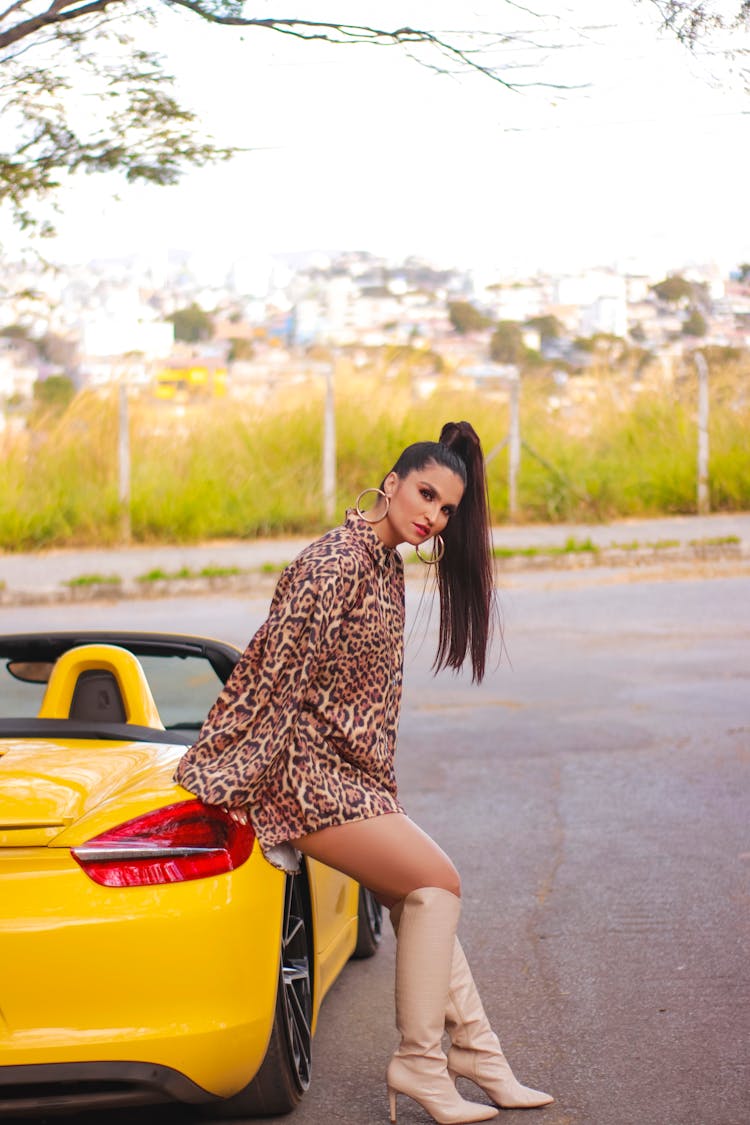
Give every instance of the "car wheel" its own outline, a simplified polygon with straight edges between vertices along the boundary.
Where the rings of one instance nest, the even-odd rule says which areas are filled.
[[[228,1118],[247,1116],[275,1116],[291,1112],[299,1103],[310,1083],[311,1071],[312,972],[310,916],[305,878],[301,874],[287,877],[286,881],[280,962],[280,973],[273,1026],[265,1058],[255,1077],[244,1090],[208,1110],[210,1116]]]
[[[364,959],[374,956],[382,940],[383,916],[383,908],[370,890],[360,886],[359,895],[357,942],[352,957],[356,959]]]

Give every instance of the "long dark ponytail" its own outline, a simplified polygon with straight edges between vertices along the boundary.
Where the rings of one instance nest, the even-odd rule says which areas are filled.
[[[479,437],[469,422],[463,421],[444,424],[438,442],[421,442],[406,448],[392,470],[401,478],[433,461],[458,473],[466,487],[461,502],[442,533],[446,551],[436,568],[440,603],[440,621],[438,647],[434,665],[436,671],[444,667],[460,670],[469,653],[474,681],[481,682],[484,675],[493,614],[494,580],[489,505],[484,458]]]

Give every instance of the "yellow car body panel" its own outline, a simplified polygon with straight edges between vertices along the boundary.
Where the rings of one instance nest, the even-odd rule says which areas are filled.
[[[50,856],[0,857],[0,930],[3,936],[0,981],[4,1027],[0,1031],[0,1059],[3,1065],[116,1060],[141,1061],[174,1068],[211,1093],[226,1096],[245,1086],[262,1061],[273,1020],[276,980],[266,967],[276,964],[279,949],[283,876],[264,861],[256,846],[248,863],[226,875],[168,886],[112,888],[98,886],[84,874],[67,849],[49,849]]]
[[[350,958],[357,941],[359,885],[319,862],[309,860],[308,869],[311,873],[311,894],[313,910],[316,954],[316,993],[323,997]]]
[[[174,1069],[211,1094],[227,1097],[246,1086],[263,1060],[274,1018],[277,973],[268,969],[278,964],[285,876],[266,862],[256,841],[248,861],[227,874],[174,884],[140,887],[105,887],[89,878],[72,856],[71,849],[132,818],[192,797],[170,780],[184,747],[135,742],[38,739],[0,741],[0,1066],[137,1060]],[[358,885],[321,864],[308,864],[313,931],[314,1024],[324,994],[353,952],[357,935]]]

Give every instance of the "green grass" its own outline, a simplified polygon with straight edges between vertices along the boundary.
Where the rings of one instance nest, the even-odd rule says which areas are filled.
[[[220,399],[178,416],[171,406],[135,398],[131,405],[131,520],[133,539],[138,542],[180,542],[290,534],[315,534],[326,526],[322,497],[322,391],[313,384],[281,393],[263,406]],[[606,521],[621,517],[696,512],[696,452],[695,389],[689,381],[664,391],[652,387],[635,396],[616,395],[604,377],[593,398],[577,405],[573,414],[548,410],[548,388],[538,376],[523,384],[521,402],[523,447],[518,486],[520,521]],[[8,550],[61,546],[113,545],[120,540],[121,516],[117,496],[117,408],[113,394],[90,390],[79,394],[59,419],[36,422],[30,431],[0,436],[0,548]],[[338,380],[336,395],[337,445],[337,522],[363,488],[378,485],[405,444],[438,436],[441,424],[448,418],[473,419],[488,452],[502,441],[509,425],[507,403],[486,393],[447,384],[428,399],[415,398],[407,373],[384,380],[350,373]],[[750,409],[740,374],[723,380],[711,373],[718,391],[712,405],[710,437],[710,485],[712,510],[750,510]],[[503,451],[487,467],[492,519],[502,524],[508,512],[507,451]],[[596,550],[586,541],[561,547],[565,552]],[[189,573],[141,575],[142,581],[193,575]]]
[[[145,583],[158,581],[203,578],[212,578],[236,576],[242,573],[241,569],[237,567],[227,567],[208,565],[196,571],[184,566],[177,570],[170,572],[158,567],[136,577],[137,582]]]
[[[697,539],[692,539],[689,541],[691,546],[711,546],[738,545],[741,541],[739,537],[734,535],[725,535],[727,536],[708,537]]]
[[[72,588],[81,587],[86,587],[96,585],[117,585],[122,583],[122,577],[115,575],[103,575],[94,573],[75,576],[62,582],[61,584]]]
[[[215,578],[232,577],[237,576],[243,573],[241,569],[237,567],[221,566],[204,566],[198,573],[198,577],[205,578]]]
[[[519,547],[497,546],[493,548],[494,558],[539,557],[559,556],[574,553],[599,553],[604,550],[621,551],[633,551],[646,549],[656,551],[681,547],[680,539],[665,539],[641,543],[636,540],[625,542],[614,542],[605,547],[601,547],[593,543],[590,538],[580,541],[569,537],[563,546],[549,545],[529,547]],[[692,547],[735,545],[740,543],[739,537],[734,535],[691,539],[687,542]]]
[[[493,547],[493,553],[495,558],[550,556],[583,553],[596,553],[601,549],[592,542],[590,537],[580,541],[568,536],[563,546],[547,545],[536,547],[517,548],[507,547]]]

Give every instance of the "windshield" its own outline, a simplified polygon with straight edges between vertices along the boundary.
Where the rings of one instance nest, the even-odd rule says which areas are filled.
[[[167,729],[198,729],[223,686],[220,678],[206,657],[191,655],[161,655],[138,656],[162,721]],[[46,683],[53,666],[52,662],[26,662],[3,659],[0,663],[0,718],[35,718],[39,713],[46,687]]]

